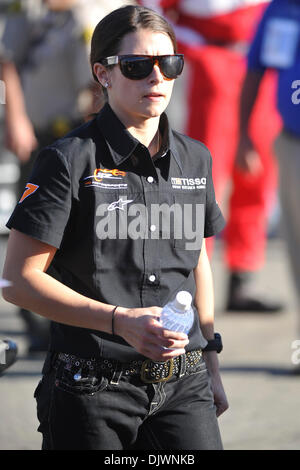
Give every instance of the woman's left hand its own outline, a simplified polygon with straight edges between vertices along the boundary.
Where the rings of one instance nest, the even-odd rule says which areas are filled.
[[[211,376],[211,385],[214,397],[214,401],[216,408],[216,413],[217,417],[218,417],[228,409],[229,407],[228,401],[224,390],[220,375],[218,374],[214,374],[212,375]]]
[[[217,355],[218,354],[214,351],[203,352],[203,358],[204,358],[211,381],[211,386],[214,397],[214,403],[216,407],[216,412],[217,418],[229,408],[228,400],[225,393],[220,374],[219,369],[219,364]]]

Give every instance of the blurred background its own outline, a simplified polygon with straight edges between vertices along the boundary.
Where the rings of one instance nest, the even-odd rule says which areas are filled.
[[[286,124],[277,108],[278,71],[275,66],[264,65],[259,71],[259,87],[248,124],[254,168],[251,174],[234,164],[241,144],[242,117],[240,113],[241,99],[249,96],[247,58],[262,19],[271,2],[255,0],[227,1],[201,0],[146,0],[137,2],[121,0],[0,0],[0,66],[4,96],[0,96],[0,266],[2,272],[8,235],[5,225],[25,186],[32,164],[39,149],[63,135],[99,110],[103,102],[99,88],[92,81],[89,69],[89,47],[92,31],[100,19],[113,9],[128,3],[138,3],[156,9],[173,23],[178,40],[178,52],[185,53],[185,67],[182,76],[175,81],[173,96],[167,112],[173,128],[205,143],[211,152],[216,196],[227,221],[227,227],[217,239],[208,241],[215,286],[216,328],[223,336],[224,349],[220,357],[220,365],[230,407],[219,419],[225,449],[300,449],[299,409],[300,405],[299,365],[300,361],[299,292],[295,269],[290,260],[289,244],[284,236],[282,212],[279,194],[279,172],[273,143]],[[14,340],[18,347],[18,360],[0,376],[0,449],[40,449],[41,437],[36,431],[37,422],[33,392],[39,380],[47,346],[48,323],[34,314],[10,305],[0,298],[0,340]],[[300,26],[300,2],[288,2],[299,9],[293,16]],[[299,34],[295,48],[299,51]],[[294,45],[287,41],[290,50]]]

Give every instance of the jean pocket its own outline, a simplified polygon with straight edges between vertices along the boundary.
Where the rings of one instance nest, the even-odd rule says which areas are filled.
[[[189,371],[189,375],[203,374],[204,376],[207,371],[208,373],[206,364],[203,358],[202,358],[200,362],[194,367]]]
[[[108,382],[107,378],[100,374],[93,371],[87,370],[89,371],[75,369],[73,368],[69,369],[65,364],[62,364],[58,367],[55,382],[55,387],[60,390],[70,393],[74,395],[93,395],[104,390],[107,386]]]

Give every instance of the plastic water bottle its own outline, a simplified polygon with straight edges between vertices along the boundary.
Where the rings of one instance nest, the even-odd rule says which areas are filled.
[[[189,292],[185,291],[181,291],[177,293],[176,298],[172,301],[166,304],[163,308],[160,319],[164,328],[174,331],[181,332],[188,334],[193,324],[194,318],[194,313],[193,309],[191,305],[192,301],[192,296]]]

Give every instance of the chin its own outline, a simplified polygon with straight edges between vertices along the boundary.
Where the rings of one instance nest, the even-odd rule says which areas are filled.
[[[150,118],[160,117],[163,112],[164,111],[157,112],[159,111],[153,111],[151,112],[145,113],[146,116]]]
[[[144,107],[143,114],[146,116],[150,118],[158,117],[165,111],[166,107],[167,106],[157,105],[155,106],[153,106],[145,108]]]

